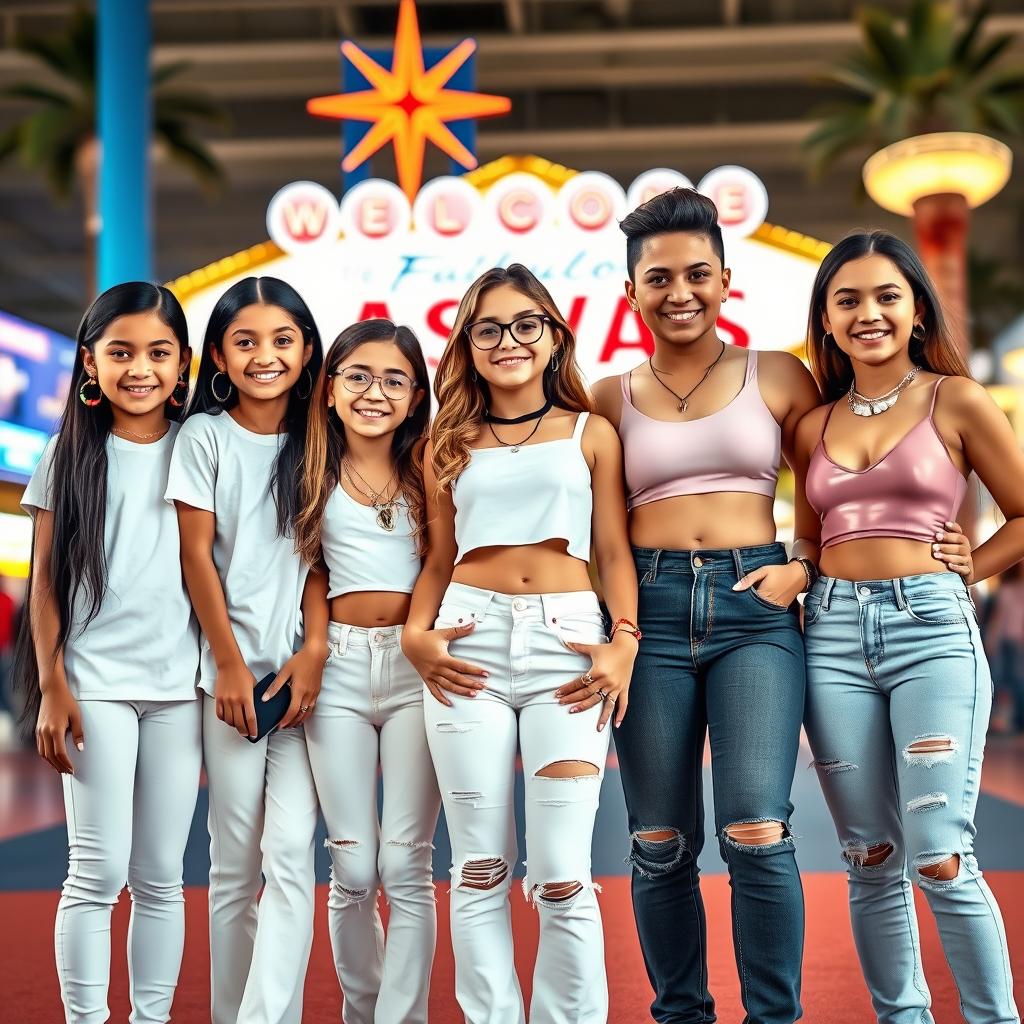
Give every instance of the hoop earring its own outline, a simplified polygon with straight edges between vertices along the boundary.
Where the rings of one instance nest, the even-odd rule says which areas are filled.
[[[82,403],[89,408],[95,407],[101,403],[103,395],[96,378],[87,373],[79,391],[79,396]],[[90,399],[86,394],[86,388],[91,385],[96,388],[96,397]]]
[[[168,400],[171,406],[177,408],[184,406],[188,393],[188,380],[184,375],[180,375],[173,391]]]
[[[213,397],[218,403],[223,404],[230,399],[233,386],[228,377],[228,387],[227,394],[223,396],[219,395],[216,390],[215,383],[217,378],[222,375],[227,377],[227,374],[222,371],[217,371],[210,380],[210,391]]]
[[[835,344],[834,338],[831,332],[825,332],[822,337],[822,342],[825,347],[828,347]]]
[[[560,363],[559,354],[559,350],[556,350],[553,354],[549,362],[548,367],[552,374],[557,373]]]
[[[478,380],[478,374],[475,367],[471,367],[471,379],[475,384]]]
[[[295,390],[296,396],[300,401],[304,401],[310,397],[314,386],[314,381],[308,366],[303,368],[309,382],[309,385],[305,394],[300,394],[297,384]]]
[[[917,323],[913,326],[911,334],[914,338],[920,341],[924,340],[926,336],[926,332],[925,329],[921,323]]]

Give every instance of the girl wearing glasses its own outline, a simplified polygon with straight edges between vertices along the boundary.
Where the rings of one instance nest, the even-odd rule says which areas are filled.
[[[536,1024],[564,1021],[598,1024],[608,1018],[602,929],[590,864],[591,839],[608,744],[607,722],[622,723],[639,635],[636,625],[636,577],[626,535],[620,442],[608,422],[594,415],[574,359],[575,337],[545,288],[527,268],[516,264],[484,273],[464,295],[434,382],[439,408],[424,463],[429,549],[414,592],[402,646],[430,690],[424,706],[428,740],[441,789],[453,851],[451,906],[457,997],[468,1024],[521,1024],[526,1019],[514,964],[508,899],[517,852],[513,802],[517,744],[521,750],[526,793],[526,896],[540,911],[540,933],[530,1018]],[[609,643],[587,570],[592,540],[608,606],[615,621]]]
[[[301,510],[296,523],[296,543],[308,565],[325,562],[329,577],[329,655],[316,712],[305,727],[310,760],[327,829],[333,876],[328,901],[331,941],[348,1024],[427,1021],[427,1001],[436,930],[431,848],[441,801],[423,727],[423,683],[398,646],[420,564],[424,518],[422,459],[429,418],[428,376],[420,346],[412,331],[381,318],[348,326],[332,344],[313,392],[301,486]],[[381,888],[390,905],[387,945],[377,903]],[[378,821],[377,786],[378,765],[384,782],[383,814]]]

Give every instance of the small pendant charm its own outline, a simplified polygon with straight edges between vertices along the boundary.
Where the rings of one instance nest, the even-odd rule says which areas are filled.
[[[680,414],[686,413],[688,403],[684,400],[679,403],[678,410]]]
[[[515,446],[511,446],[509,450],[513,454],[517,453],[519,450],[519,446],[517,445],[513,445]]]
[[[393,531],[395,527],[395,511],[393,502],[381,507],[378,511],[376,519],[379,526],[387,532]]]

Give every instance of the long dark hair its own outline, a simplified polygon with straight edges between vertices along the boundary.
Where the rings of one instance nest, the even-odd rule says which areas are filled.
[[[323,518],[327,503],[338,483],[338,474],[345,451],[344,426],[326,403],[337,370],[355,349],[367,342],[393,341],[413,368],[415,385],[425,393],[414,412],[395,431],[392,437],[392,453],[400,490],[409,508],[409,516],[421,553],[425,521],[425,500],[423,480],[423,450],[430,417],[429,380],[425,360],[417,337],[409,328],[381,318],[355,323],[340,333],[328,351],[314,389],[300,483],[301,509],[295,523],[296,547],[309,564],[315,564],[319,556]]]
[[[77,346],[69,390],[54,441],[47,485],[53,502],[53,529],[49,565],[50,585],[60,621],[54,658],[69,640],[79,595],[83,598],[81,630],[97,616],[107,587],[107,568],[104,547],[107,493],[107,463],[106,442],[113,421],[109,400],[102,395],[99,404],[88,408],[79,398],[79,391],[87,376],[84,366],[84,352],[94,353],[95,346],[112,322],[124,316],[153,311],[175,336],[182,351],[189,347],[187,322],[179,302],[167,288],[146,282],[129,282],[113,286],[95,299],[83,316],[77,332]],[[15,682],[27,695],[22,722],[34,726],[40,700],[38,668],[31,631],[31,597],[34,568],[30,559],[29,585],[15,652]],[[164,413],[169,420],[179,420],[181,410],[167,401]]]
[[[958,347],[950,335],[935,289],[920,259],[909,245],[888,231],[851,232],[832,248],[821,263],[812,288],[807,333],[807,352],[811,369],[826,402],[835,401],[848,391],[855,376],[851,360],[832,340],[826,341],[823,316],[826,311],[828,289],[836,274],[846,263],[877,253],[890,259],[910,285],[915,299],[923,305],[922,337],[911,336],[909,355],[914,364],[937,374],[970,377],[971,373]]]
[[[283,537],[291,534],[293,523],[299,509],[299,467],[304,450],[310,401],[323,359],[320,336],[308,305],[291,285],[274,277],[248,277],[231,286],[216,303],[207,324],[196,383],[185,418],[201,413],[219,414],[238,405],[238,392],[234,386],[218,385],[218,393],[228,392],[227,400],[220,402],[214,393],[212,380],[219,371],[213,357],[213,349],[222,350],[224,336],[242,309],[252,305],[271,305],[282,308],[301,332],[305,346],[312,346],[312,354],[297,386],[291,389],[283,424],[287,437],[276,460],[271,482],[271,489],[276,507],[278,532]],[[309,386],[304,395],[300,394],[307,369]]]

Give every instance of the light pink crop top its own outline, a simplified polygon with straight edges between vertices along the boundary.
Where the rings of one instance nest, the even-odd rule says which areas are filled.
[[[629,508],[675,496],[717,492],[749,492],[774,497],[781,453],[781,429],[762,398],[757,379],[757,353],[749,350],[744,384],[734,399],[723,408],[707,416],[688,421],[672,422],[653,419],[638,411],[632,402],[629,372],[620,377],[623,397],[619,428],[623,449]]]
[[[883,457],[863,470],[857,471],[838,465],[829,457],[823,436],[836,403],[830,407],[822,429],[822,436],[810,459],[806,481],[806,497],[821,519],[821,548],[844,542],[871,537],[888,537],[933,542],[936,529],[944,529],[944,522],[955,519],[966,492],[967,482],[955,465],[935,427],[933,416],[939,386],[945,378],[940,377],[935,383],[929,415],[914,427]]]

